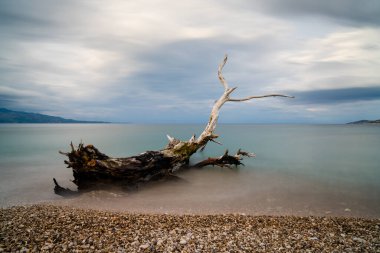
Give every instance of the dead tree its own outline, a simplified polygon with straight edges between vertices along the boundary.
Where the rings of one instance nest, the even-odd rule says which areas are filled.
[[[161,150],[155,151],[147,151],[138,155],[124,158],[112,158],[102,153],[92,145],[88,145],[80,144],[76,149],[71,142],[71,152],[60,152],[68,157],[67,166],[73,170],[74,182],[78,188],[78,192],[95,188],[100,185],[115,184],[119,184],[125,186],[133,186],[143,182],[147,182],[155,180],[169,178],[182,169],[190,168],[189,163],[190,157],[199,150],[203,150],[209,141],[218,143],[215,139],[219,137],[214,133],[218,120],[220,108],[227,102],[240,102],[255,99],[270,97],[281,97],[294,98],[290,96],[278,94],[272,94],[260,96],[251,96],[244,98],[231,98],[230,95],[234,92],[237,87],[230,87],[222,75],[222,70],[227,60],[227,54],[218,68],[218,77],[224,89],[223,93],[213,106],[208,123],[203,131],[198,138],[194,135],[187,141],[182,141],[167,135],[169,142],[166,147]],[[242,156],[253,157],[254,154],[239,150],[235,155],[229,155],[227,150],[221,157],[215,158],[209,158],[196,164],[195,167],[202,167],[210,165],[214,165],[223,167],[236,166],[241,165]],[[56,194],[64,196],[76,194],[77,192],[62,187],[54,180]]]

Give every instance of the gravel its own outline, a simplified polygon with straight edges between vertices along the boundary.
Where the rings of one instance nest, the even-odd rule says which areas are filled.
[[[204,215],[190,215],[140,214],[78,209],[67,207],[47,205],[33,205],[0,209],[0,252],[176,252],[380,252],[380,219],[372,219],[333,217],[255,216],[236,214]]]

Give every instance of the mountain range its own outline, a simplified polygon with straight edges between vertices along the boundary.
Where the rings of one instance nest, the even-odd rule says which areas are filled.
[[[36,113],[25,112],[19,111],[14,111],[4,108],[0,108],[0,123],[106,123],[108,122],[96,121],[85,121],[79,120],[67,119],[60,117],[47,115]]]

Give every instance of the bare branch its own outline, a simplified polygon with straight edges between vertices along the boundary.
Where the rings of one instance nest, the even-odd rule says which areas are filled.
[[[74,152],[75,152],[75,149],[72,142],[70,143],[71,151]]]
[[[214,104],[211,111],[209,121],[204,130],[200,135],[196,141],[202,151],[205,145],[210,141],[215,141],[213,140],[217,137],[213,137],[213,133],[216,127],[218,121],[219,113],[221,108],[225,103],[230,101],[233,102],[240,102],[258,98],[273,97],[282,97],[293,98],[295,97],[279,94],[272,94],[260,96],[252,96],[244,98],[238,99],[230,98],[230,95],[234,92],[237,87],[230,88],[227,83],[222,74],[223,67],[226,63],[228,58],[227,53],[223,60],[219,65],[218,70],[218,77],[220,81],[224,88],[224,92],[221,96]]]
[[[66,156],[70,153],[68,152],[66,152],[58,151],[60,155],[61,154]]]
[[[228,56],[226,53],[225,56],[223,60],[220,64],[218,68],[218,77],[225,90],[229,89],[228,88],[228,84],[224,78],[222,74],[222,70],[227,61]]]
[[[174,138],[167,134],[168,135],[166,135],[170,143],[171,142],[172,142],[176,139]]]
[[[270,94],[268,95],[256,96],[252,96],[240,99],[231,99],[231,98],[227,101],[238,102],[247,101],[252,99],[256,99],[270,97],[280,97],[295,98],[294,96],[291,96],[279,94]]]
[[[176,139],[177,138],[171,137],[171,136],[167,134],[167,139],[168,137],[169,142],[167,146],[167,148],[172,148],[179,143],[180,143],[180,140]]]
[[[249,153],[251,152],[242,151],[241,149],[239,149],[236,154],[236,156],[244,156],[249,157],[251,158],[257,156],[253,153]]]
[[[55,185],[54,192],[58,195],[67,197],[71,196],[71,197],[79,195],[80,193],[76,191],[73,191],[68,188],[64,188],[59,185],[55,178],[53,178],[54,183]]]
[[[209,140],[217,144],[221,145],[223,144],[213,139],[211,139]]]
[[[195,140],[195,136],[197,135],[193,134],[191,138],[190,138],[188,142],[191,143],[193,143]]]
[[[232,169],[232,165],[238,166],[239,165],[243,165],[241,162],[242,158],[239,156],[232,156],[228,154],[228,150],[226,150],[224,154],[222,156],[215,158],[213,158],[209,157],[209,158],[198,163],[193,166],[194,167],[202,168],[203,167],[211,165],[214,166],[226,167]]]

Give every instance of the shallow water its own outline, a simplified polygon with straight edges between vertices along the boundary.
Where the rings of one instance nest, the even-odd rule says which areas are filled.
[[[174,182],[155,183],[141,188],[136,192],[128,193],[122,192],[117,189],[91,192],[74,199],[64,199],[53,194],[53,177],[57,178],[62,186],[73,188],[71,171],[63,165],[64,156],[58,154],[58,150],[68,150],[70,141],[76,144],[82,141],[87,144],[93,144],[106,154],[116,157],[134,155],[144,151],[160,149],[167,143],[166,134],[187,140],[194,133],[198,134],[203,130],[203,125],[175,125],[61,124],[9,125],[4,123],[0,128],[0,206],[6,206],[49,201],[53,203],[101,209],[122,210],[135,212],[186,213],[212,213],[231,212],[255,214],[337,215],[371,217],[380,217],[380,126],[344,125],[220,125],[216,131],[223,146],[210,143],[204,152],[194,155],[192,162],[212,156],[220,156],[227,147],[233,153],[239,148],[256,153],[257,158],[244,160],[245,166],[235,170],[216,168],[208,168],[180,173],[182,180]]]

